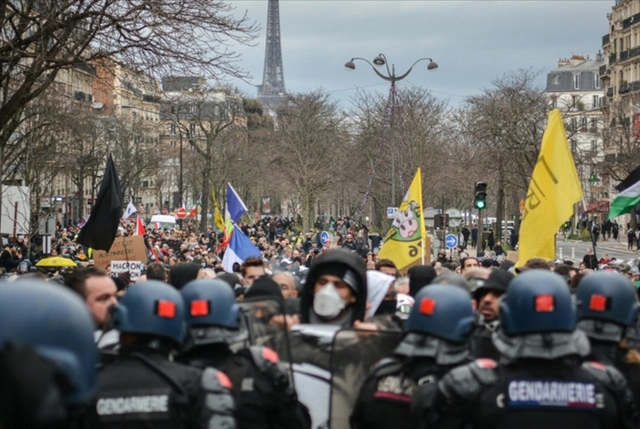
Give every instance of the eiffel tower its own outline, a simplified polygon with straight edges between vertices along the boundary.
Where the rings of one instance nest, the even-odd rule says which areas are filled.
[[[262,83],[258,88],[258,99],[267,107],[276,107],[284,103],[286,99],[286,90],[285,86],[282,56],[280,27],[279,10],[279,0],[268,0],[268,16],[266,36],[266,41],[265,58]]]

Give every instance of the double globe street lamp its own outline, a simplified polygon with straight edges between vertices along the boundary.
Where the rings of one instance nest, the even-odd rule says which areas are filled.
[[[386,81],[391,82],[391,89],[390,93],[391,105],[391,117],[390,130],[394,133],[394,117],[396,105],[396,96],[395,83],[405,78],[409,75],[416,64],[422,61],[429,61],[427,68],[429,70],[434,70],[438,68],[438,64],[430,58],[421,58],[415,61],[407,71],[400,75],[396,75],[394,63],[389,69],[389,63],[386,56],[381,52],[372,62],[364,58],[358,57],[353,58],[344,65],[348,72],[356,69],[355,61],[357,60],[366,62],[379,77]],[[395,207],[396,203],[395,155],[395,151],[393,143],[393,133],[390,139],[392,144],[391,151],[392,158],[391,167],[391,205]],[[376,67],[386,66],[386,74],[382,73]]]

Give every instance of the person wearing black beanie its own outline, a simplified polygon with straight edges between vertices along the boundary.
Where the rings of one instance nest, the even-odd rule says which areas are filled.
[[[409,296],[415,297],[421,288],[430,284],[437,275],[435,270],[432,266],[428,265],[417,265],[410,268],[408,272],[409,280],[409,289],[410,287]]]

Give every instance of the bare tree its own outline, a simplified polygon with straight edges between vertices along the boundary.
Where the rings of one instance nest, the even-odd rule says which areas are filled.
[[[489,188],[495,189],[497,227],[501,228],[505,206],[505,190],[509,188],[511,192],[524,198],[528,185],[528,180],[536,162],[547,118],[548,104],[543,88],[537,87],[535,80],[539,73],[534,72],[529,69],[522,69],[505,74],[492,82],[493,86],[484,90],[480,95],[468,97],[465,102],[462,126],[464,131],[491,156],[485,166],[482,178],[490,184]],[[517,207],[512,207],[511,212],[516,212]]]
[[[3,30],[0,41],[0,177],[3,173],[4,150],[23,121],[25,106],[44,93],[56,79],[61,70],[66,70],[106,58],[120,63],[130,68],[156,76],[198,73],[209,78],[219,79],[228,76],[245,77],[238,63],[239,55],[230,48],[228,42],[251,43],[258,28],[246,15],[237,17],[233,13],[234,8],[223,1],[215,0],[15,0],[0,2],[0,26]]]
[[[198,166],[197,173],[201,175],[199,182],[201,186],[200,194],[202,198],[201,215],[201,229],[206,231],[207,217],[213,181],[213,174],[217,175],[216,179],[228,177],[227,170],[233,166],[235,160],[241,159],[237,152],[242,145],[241,141],[246,139],[246,121],[241,98],[229,92],[222,92],[216,88],[209,88],[200,92],[179,95],[170,100],[168,106],[162,116],[177,124],[186,135],[188,145],[198,158],[194,167]]]
[[[334,185],[339,182],[350,158],[345,146],[348,137],[343,115],[338,110],[337,104],[323,91],[318,90],[307,93],[290,96],[285,104],[277,111],[278,131],[273,148],[273,164],[276,168],[272,175],[280,175],[289,185],[291,192],[300,199],[303,216],[303,228],[308,229],[313,223],[314,207],[318,197],[333,190]]]

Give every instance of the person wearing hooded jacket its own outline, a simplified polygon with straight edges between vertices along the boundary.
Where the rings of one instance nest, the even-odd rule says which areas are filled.
[[[471,337],[474,318],[470,295],[465,289],[445,284],[434,284],[421,290],[416,297],[416,302],[406,323],[403,338],[390,357],[384,359],[376,365],[363,385],[350,418],[351,428],[384,429],[397,427],[400,421],[407,427],[418,427],[420,412],[410,412],[412,398],[419,387],[427,384],[436,385],[439,379],[450,370],[456,366],[469,361],[469,354],[468,342]],[[428,400],[419,400],[421,413],[423,408],[431,405]]]
[[[316,258],[311,267],[301,294],[300,311],[300,319],[302,324],[312,324],[331,325],[343,327],[358,326],[365,318],[367,302],[367,290],[366,267],[363,260],[356,254],[343,249],[333,249]]]
[[[499,362],[489,359],[478,359],[472,363],[455,368],[445,375],[428,397],[431,405],[421,420],[426,427],[478,429],[483,428],[517,428],[521,429],[546,428],[577,429],[588,428],[637,428],[637,411],[626,381],[620,372],[599,362],[585,360],[590,350],[588,338],[577,327],[576,307],[563,277],[546,270],[529,270],[517,276],[510,282],[508,292],[500,303],[501,329],[492,336],[495,346],[505,359]]]

